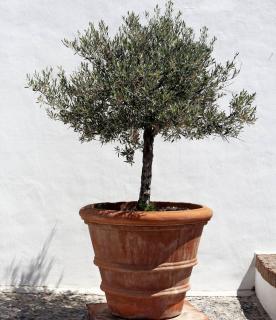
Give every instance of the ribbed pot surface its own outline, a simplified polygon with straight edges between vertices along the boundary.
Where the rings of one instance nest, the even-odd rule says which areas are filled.
[[[132,318],[161,319],[175,317],[181,313],[186,293],[189,288],[189,279],[193,267],[197,262],[196,258],[198,246],[203,227],[211,217],[211,210],[205,207],[191,204],[175,203],[168,205],[175,207],[187,208],[186,210],[170,211],[133,212],[120,210],[131,203],[119,203],[115,204],[101,204],[86,206],[80,210],[81,216],[88,225],[95,254],[94,263],[99,267],[102,279],[101,289],[105,292],[109,308],[113,314],[126,318]],[[165,207],[169,204],[159,202],[158,206]]]

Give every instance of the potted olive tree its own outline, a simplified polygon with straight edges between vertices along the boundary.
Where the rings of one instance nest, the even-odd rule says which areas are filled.
[[[221,108],[217,101],[228,93],[225,89],[239,73],[234,58],[224,64],[218,63],[212,55],[215,38],[210,40],[204,27],[197,38],[191,28],[187,27],[180,13],[174,14],[172,2],[168,2],[163,13],[157,6],[152,14],[145,13],[145,18],[142,23],[138,14],[131,12],[126,15],[117,33],[111,37],[103,21],[96,28],[92,23],[72,41],[64,40],[64,45],[71,49],[83,59],[77,71],[68,76],[62,68],[55,73],[49,68],[28,77],[28,86],[39,93],[38,101],[47,107],[48,115],[53,119],[62,121],[79,133],[81,142],[99,139],[102,143],[117,142],[116,152],[125,158],[126,163],[133,163],[135,150],[142,150],[143,159],[140,190],[138,202],[99,203],[86,206],[80,210],[80,215],[88,225],[95,253],[95,264],[99,266],[102,278],[101,288],[105,292],[109,308],[113,314],[129,318],[146,318],[157,319],[173,317],[181,313],[186,292],[189,288],[189,278],[193,267],[196,263],[196,254],[203,227],[211,217],[211,209],[201,205],[185,203],[150,202],[154,140],[158,135],[166,141],[172,142],[181,138],[199,139],[215,134],[223,138],[237,137],[245,125],[254,123],[256,109],[252,105],[255,95],[243,90],[230,96],[228,108]]]

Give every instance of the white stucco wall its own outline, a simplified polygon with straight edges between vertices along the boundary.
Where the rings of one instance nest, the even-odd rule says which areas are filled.
[[[263,278],[260,272],[256,269],[255,272],[255,286],[256,294],[260,302],[270,317],[272,319],[276,319],[276,307],[275,303],[276,299],[276,288],[274,287]]]
[[[153,9],[156,0],[101,1],[89,0],[0,0],[0,208],[0,282],[1,286],[13,284],[45,285],[73,289],[93,289],[99,286],[100,281],[97,269],[93,266],[91,246],[86,227],[78,216],[78,209],[85,204],[98,201],[114,201],[137,199],[141,165],[139,154],[136,163],[132,168],[116,157],[112,146],[101,147],[98,143],[80,144],[77,135],[60,123],[47,119],[44,110],[39,108],[31,91],[24,88],[26,74],[50,65],[62,65],[71,71],[79,60],[59,41],[65,37],[73,37],[78,29],[83,30],[89,22],[103,18],[113,30],[119,25],[122,15],[128,10],[142,11]],[[217,36],[216,56],[222,61],[233,56],[236,51],[240,52],[241,73],[233,87],[237,89],[245,88],[251,91],[257,91],[258,121],[254,127],[247,128],[238,140],[227,143],[215,138],[198,142],[183,141],[173,144],[156,141],[153,178],[153,199],[187,201],[205,204],[214,209],[214,217],[205,230],[199,253],[199,264],[195,269],[192,278],[192,290],[211,291],[234,291],[238,289],[250,289],[254,283],[254,269],[248,270],[256,250],[269,251],[275,249],[276,237],[276,107],[276,2],[272,0],[261,1],[215,0],[178,0],[175,7],[182,10],[187,24],[198,30],[203,25],[209,26],[210,34]],[[164,6],[164,1],[159,1],[160,6]]]

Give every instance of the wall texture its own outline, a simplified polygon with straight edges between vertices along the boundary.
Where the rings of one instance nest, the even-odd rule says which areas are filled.
[[[137,199],[141,165],[141,155],[137,155],[137,162],[132,168],[116,157],[112,146],[101,147],[98,143],[80,144],[77,135],[60,123],[54,122],[46,117],[45,112],[36,105],[33,93],[25,88],[25,74],[50,65],[62,65],[72,71],[79,60],[61,44],[61,39],[74,37],[77,30],[83,30],[89,22],[104,19],[114,31],[121,21],[121,16],[128,10],[142,11],[154,9],[155,0],[104,1],[86,0],[0,0],[0,7],[0,165],[0,282],[1,286],[14,285],[48,286],[71,289],[96,289],[100,282],[97,269],[92,264],[92,253],[87,229],[78,216],[78,208],[91,202]],[[223,62],[238,50],[241,73],[233,88],[257,91],[258,121],[254,127],[247,128],[240,138],[229,143],[214,138],[198,142],[182,141],[173,145],[157,140],[154,162],[153,199],[188,201],[205,204],[214,209],[214,217],[205,230],[199,254],[200,263],[195,269],[192,278],[192,289],[206,291],[233,291],[239,289],[250,289],[253,285],[253,277],[249,269],[255,250],[274,250],[276,241],[276,113],[275,109],[276,91],[276,2],[272,0],[261,1],[215,0],[175,1],[176,8],[182,10],[187,24],[199,30],[201,26],[208,26],[211,34],[217,36],[216,57]],[[164,7],[164,1],[159,1],[160,6]]]

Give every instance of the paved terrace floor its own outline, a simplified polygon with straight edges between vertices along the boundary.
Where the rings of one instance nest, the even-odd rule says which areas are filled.
[[[0,319],[19,320],[82,320],[86,319],[86,311],[85,304],[89,302],[104,302],[104,296],[88,295],[78,295],[70,293],[63,294],[43,293],[34,294],[26,293],[0,293]],[[234,297],[190,297],[188,300],[208,315],[210,320],[270,320],[259,303],[255,296],[238,298]]]

